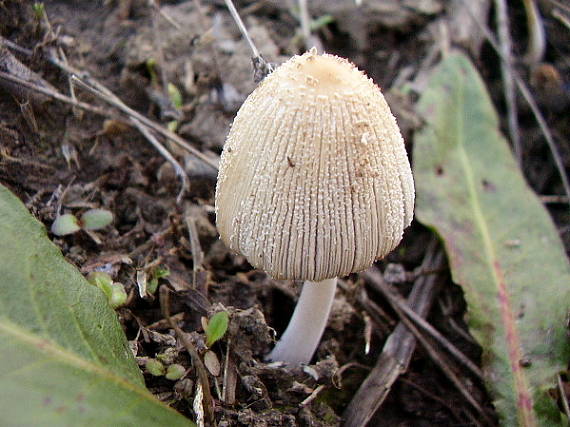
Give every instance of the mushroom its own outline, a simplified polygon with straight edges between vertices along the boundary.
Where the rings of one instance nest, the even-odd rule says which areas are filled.
[[[306,280],[288,328],[267,359],[292,364],[309,362],[322,336],[334,297],[337,278],[366,269],[376,260],[388,254],[400,241],[413,216],[414,194],[413,179],[403,140],[395,119],[378,87],[346,59],[327,54],[318,55],[314,48],[305,54],[293,57],[267,76],[246,100],[236,115],[222,152],[215,199],[217,227],[222,240],[234,251],[244,255],[253,266],[265,271],[274,279]]]

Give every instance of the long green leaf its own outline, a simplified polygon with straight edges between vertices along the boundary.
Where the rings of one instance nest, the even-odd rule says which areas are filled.
[[[0,185],[0,426],[155,426],[159,425],[182,426],[191,424],[187,419],[154,398],[146,389],[141,375],[116,316],[101,291],[90,285],[72,265],[65,261],[57,247],[50,242],[43,226],[30,215],[23,204],[4,187]]]
[[[453,54],[443,61],[435,71],[417,107],[427,123],[415,139],[414,166],[417,187],[417,216],[421,222],[434,228],[443,238],[455,282],[462,285],[468,305],[468,320],[471,331],[483,348],[484,371],[498,411],[504,425],[557,425],[560,421],[560,414],[555,403],[548,395],[548,389],[555,387],[557,373],[565,368],[570,356],[570,349],[565,322],[570,304],[570,271],[563,247],[550,217],[524,180],[504,139],[500,134],[497,116],[481,79],[469,60],[461,54]]]

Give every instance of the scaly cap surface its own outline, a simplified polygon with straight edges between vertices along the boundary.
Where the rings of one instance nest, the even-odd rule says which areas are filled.
[[[216,220],[221,239],[233,250],[244,255],[253,266],[267,272],[275,278],[319,281],[328,278],[339,277],[368,268],[376,259],[385,256],[400,242],[404,229],[412,221],[414,200],[414,184],[402,137],[396,122],[379,88],[351,63],[342,58],[327,54],[319,55],[313,49],[300,56],[295,56],[271,73],[246,100],[238,112],[227,138],[222,154],[216,190]]]

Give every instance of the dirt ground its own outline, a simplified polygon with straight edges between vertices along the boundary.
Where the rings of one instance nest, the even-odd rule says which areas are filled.
[[[375,275],[353,275],[342,279],[328,327],[310,367],[292,369],[264,364],[263,358],[288,323],[300,284],[278,282],[251,268],[244,258],[231,253],[217,237],[213,204],[216,170],[174,143],[158,138],[183,166],[189,178],[190,188],[177,203],[181,183],[172,166],[126,118],[125,113],[75,83],[73,93],[77,100],[98,108],[97,112],[80,108],[0,78],[0,182],[14,191],[49,229],[60,203],[64,212],[78,213],[95,206],[113,211],[114,225],[101,231],[53,238],[66,257],[86,274],[103,265],[129,291],[128,303],[117,312],[141,364],[160,353],[190,369],[184,379],[175,382],[144,373],[150,391],[192,419],[197,419],[193,404],[197,375],[185,350],[178,346],[161,312],[158,295],[140,298],[136,284],[155,275],[157,266],[169,270],[169,276],[159,279],[159,286],[172,289],[171,312],[202,355],[206,350],[201,318],[224,308],[232,315],[226,337],[214,345],[212,358],[222,364],[220,373],[209,364],[216,419],[219,426],[339,426],[343,413],[378,358],[399,317],[373,285]],[[217,162],[229,125],[242,102],[255,86],[250,51],[221,1],[162,1],[160,10],[140,0],[45,1],[45,17],[28,2],[5,0],[0,1],[0,35],[8,41],[0,51],[0,71],[17,74],[47,90],[71,96],[69,75],[61,69],[67,65],[99,81],[130,108],[175,132],[213,163]],[[311,42],[328,52],[344,56],[366,71],[384,90],[410,149],[421,120],[414,112],[414,103],[425,84],[425,77],[445,49],[459,48],[470,54],[484,77],[501,116],[504,133],[509,133],[498,57],[473,18],[496,32],[494,4],[484,0],[467,10],[463,1],[429,0],[347,1],[310,0],[309,7],[315,26]],[[453,367],[480,408],[475,410],[421,346],[416,346],[408,370],[393,384],[386,400],[368,424],[372,426],[494,425],[497,418],[485,387],[460,365]],[[529,34],[523,2],[512,2],[509,14],[516,67],[531,88],[559,145],[566,168],[570,165],[569,120],[570,90],[570,8],[559,1],[539,1],[548,41],[540,64],[532,67],[522,59],[527,51]],[[258,49],[269,62],[279,63],[305,49],[295,1],[237,1],[237,5]],[[544,197],[568,250],[570,242],[567,200],[549,196],[565,194],[552,158],[529,109],[519,101],[524,173],[533,189]],[[452,283],[445,265],[430,273],[436,277],[437,293],[427,320],[478,366],[482,351],[469,334],[464,321],[465,305],[460,288]],[[414,221],[399,248],[372,269],[405,296],[425,272],[420,267],[435,235]],[[174,85],[182,97],[181,105],[174,105],[167,84]]]

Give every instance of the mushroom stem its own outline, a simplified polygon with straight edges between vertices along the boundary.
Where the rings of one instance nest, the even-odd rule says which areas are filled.
[[[294,364],[309,363],[319,343],[327,323],[335,293],[337,281],[337,277],[317,282],[305,281],[300,297],[288,326],[283,335],[267,358],[272,361],[282,361],[288,364]]]

